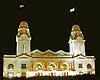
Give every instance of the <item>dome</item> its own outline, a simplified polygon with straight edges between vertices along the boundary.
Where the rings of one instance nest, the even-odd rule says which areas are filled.
[[[76,24],[72,26],[72,31],[80,31],[80,29],[79,25]]]
[[[21,21],[19,27],[22,28],[28,28],[28,23],[25,21]]]

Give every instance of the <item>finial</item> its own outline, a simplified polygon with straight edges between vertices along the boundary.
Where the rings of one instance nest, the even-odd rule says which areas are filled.
[[[28,28],[28,23],[25,21],[21,21],[19,27],[22,28]]]

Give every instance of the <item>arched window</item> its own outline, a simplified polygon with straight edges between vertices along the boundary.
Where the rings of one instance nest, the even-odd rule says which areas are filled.
[[[52,63],[49,65],[50,70],[55,70],[56,69],[56,65]]]
[[[62,64],[61,67],[62,69],[67,70],[68,69],[68,65],[66,64]]]
[[[36,69],[41,70],[43,69],[43,65],[41,64],[36,64]]]
[[[87,68],[92,68],[91,64],[87,64]]]
[[[14,65],[13,64],[9,64],[8,67],[8,69],[14,69]]]

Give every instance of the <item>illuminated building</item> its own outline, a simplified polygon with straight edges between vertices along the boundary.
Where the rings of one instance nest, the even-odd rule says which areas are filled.
[[[3,67],[3,76],[8,77],[19,77],[24,76],[28,77],[37,76],[58,76],[79,75],[91,73],[89,74],[95,74],[95,60],[94,56],[86,56],[85,49],[85,43],[84,36],[78,25],[76,25],[72,26],[72,29],[69,41],[70,51],[71,52],[66,52],[62,50],[60,50],[56,52],[49,50],[43,52],[37,49],[33,51],[30,51],[30,43],[31,39],[29,27],[27,22],[23,21],[19,24],[18,33],[16,37],[17,46],[16,47],[16,55],[4,55],[3,60],[4,60]]]

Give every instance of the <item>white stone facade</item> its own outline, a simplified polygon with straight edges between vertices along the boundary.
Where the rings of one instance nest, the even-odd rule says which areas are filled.
[[[85,51],[85,42],[84,37],[78,25],[74,25],[72,28],[71,34],[69,42],[70,48],[70,52],[67,52],[60,50],[56,52],[54,52],[50,50],[48,50],[44,52],[37,50],[37,49],[31,52],[30,47],[31,46],[30,44],[31,38],[30,33],[29,31],[27,22],[23,21],[19,24],[18,33],[16,37],[17,46],[16,47],[17,50],[16,55],[4,55],[3,60],[3,76],[6,77],[19,77],[24,76],[28,77],[35,76],[61,76],[74,75],[78,75],[90,73],[91,74],[95,74],[95,60],[94,56],[86,56]]]

